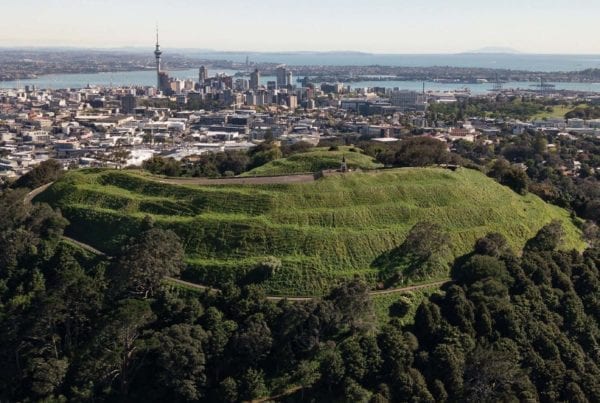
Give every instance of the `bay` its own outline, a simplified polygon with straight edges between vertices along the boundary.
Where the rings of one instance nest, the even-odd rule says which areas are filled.
[[[62,89],[67,88],[76,89],[91,86],[117,87],[124,86],[154,86],[156,82],[156,74],[154,70],[139,71],[83,74],[55,74],[42,76],[35,79],[0,82],[0,88],[8,89],[21,88],[34,85],[39,89]],[[488,83],[476,84],[425,82],[425,91],[447,91],[468,90],[473,94],[484,94],[493,89],[494,83]],[[419,81],[388,81],[367,80],[345,84],[355,88],[370,88],[374,87],[395,88],[418,91],[422,91],[423,83]],[[557,89],[593,92],[600,93],[600,83],[549,83],[555,85]],[[188,69],[169,72],[171,76],[180,79],[191,79],[197,81],[198,77],[198,69]],[[532,82],[511,82],[503,84],[505,89],[535,89],[538,83]],[[231,75],[237,74],[238,70],[213,69],[208,72],[212,77],[216,72]],[[266,85],[267,81],[276,81],[274,76],[261,76],[261,83]]]

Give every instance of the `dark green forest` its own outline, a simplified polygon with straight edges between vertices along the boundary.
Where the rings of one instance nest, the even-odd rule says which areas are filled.
[[[151,219],[111,258],[91,254],[61,238],[68,221],[47,205],[23,203],[27,190],[16,187],[0,195],[0,367],[0,400],[5,401],[120,401],[169,402],[200,401],[230,402],[269,398],[276,401],[376,402],[397,401],[455,402],[518,401],[600,401],[600,326],[600,250],[593,243],[584,253],[559,251],[563,229],[556,222],[546,226],[518,254],[510,250],[501,234],[490,234],[476,242],[471,253],[456,259],[451,271],[452,281],[420,305],[411,324],[403,325],[403,306],[392,306],[388,323],[377,323],[368,287],[358,279],[336,285],[325,297],[307,302],[269,301],[257,285],[229,284],[218,293],[198,292],[170,284],[165,277],[176,277],[183,267],[183,249],[175,233],[155,228]]]

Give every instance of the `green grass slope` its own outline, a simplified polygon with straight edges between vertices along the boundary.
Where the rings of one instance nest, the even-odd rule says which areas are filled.
[[[113,254],[127,238],[137,232],[144,215],[151,215],[158,225],[176,231],[183,241],[190,264],[184,278],[218,286],[226,281],[240,279],[266,256],[275,256],[282,260],[283,268],[264,284],[269,293],[287,295],[313,295],[323,293],[336,281],[358,274],[375,284],[378,275],[373,263],[379,256],[401,244],[410,228],[417,222],[426,220],[438,223],[451,235],[454,257],[470,251],[476,239],[492,231],[503,233],[516,251],[544,225],[555,219],[562,220],[566,233],[565,248],[583,248],[579,233],[566,211],[547,204],[534,195],[520,196],[477,171],[461,169],[455,172],[437,168],[411,169],[333,175],[314,182],[285,185],[237,185],[217,186],[171,185],[126,171],[90,170],[70,172],[37,198],[61,209],[71,223],[67,231],[72,237]]]
[[[273,161],[243,174],[240,176],[263,176],[280,175],[300,173],[317,172],[321,170],[338,169],[340,168],[343,156],[345,157],[349,169],[355,169],[369,170],[381,168],[382,164],[377,163],[372,157],[362,154],[358,148],[348,147],[341,147],[337,150],[331,151],[327,148],[321,147],[309,152],[296,154],[289,157]]]

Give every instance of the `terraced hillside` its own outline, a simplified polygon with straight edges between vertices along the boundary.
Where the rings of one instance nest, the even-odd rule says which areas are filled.
[[[547,204],[534,195],[520,196],[476,171],[461,169],[455,172],[434,168],[420,169],[404,169],[365,173],[335,174],[312,182],[283,185],[217,185],[205,186],[167,184],[164,180],[122,171],[88,170],[71,172],[36,198],[60,208],[71,224],[67,231],[70,236],[110,253],[116,251],[125,239],[138,231],[144,215],[152,216],[157,224],[176,231],[184,242],[190,266],[184,275],[185,279],[218,286],[231,279],[240,279],[267,256],[274,256],[282,260],[282,268],[264,283],[268,293],[286,295],[311,295],[323,293],[335,280],[357,274],[375,282],[378,273],[373,263],[379,256],[401,244],[410,228],[417,222],[426,220],[438,223],[451,235],[454,256],[470,251],[476,239],[492,231],[504,233],[513,248],[518,249],[543,226],[553,219],[561,219],[566,231],[565,248],[583,248],[578,231],[565,211]]]
[[[347,165],[349,169],[355,169],[370,170],[380,168],[383,166],[369,156],[361,153],[360,149],[352,147],[339,147],[339,149],[330,151],[328,148],[320,147],[305,153],[294,154],[289,157],[276,160],[254,169],[241,176],[257,176],[280,175],[311,172],[340,168],[342,160],[345,157]]]

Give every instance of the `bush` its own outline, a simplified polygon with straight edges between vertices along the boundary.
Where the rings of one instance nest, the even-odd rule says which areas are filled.
[[[505,263],[494,257],[482,255],[474,255],[464,264],[455,267],[452,272],[452,277],[460,284],[465,284],[469,285],[481,280],[488,278],[492,278],[500,281],[506,284],[506,283],[510,282],[511,277],[506,268]]]
[[[53,159],[50,159],[42,162],[28,173],[19,178],[12,186],[14,188],[21,188],[21,187],[33,189],[58,180],[62,175],[64,171],[62,165],[57,161]]]
[[[443,142],[433,138],[427,137],[415,137],[404,140],[400,143],[399,149],[394,156],[393,164],[400,166],[425,166],[448,163],[452,157],[447,149],[447,145]]]
[[[142,168],[154,174],[161,175],[176,177],[181,174],[181,164],[173,158],[165,158],[158,156],[154,156],[148,160],[147,160],[142,163]]]
[[[540,229],[534,238],[530,239],[525,246],[525,251],[552,251],[557,249],[563,241],[564,231],[560,222],[555,220]]]
[[[485,236],[477,240],[475,244],[475,253],[482,255],[486,255],[494,257],[498,257],[509,251],[508,244],[506,238],[502,235],[498,233],[490,233]]]
[[[411,302],[405,297],[401,297],[398,301],[394,302],[389,308],[389,313],[390,317],[395,317],[402,318],[407,315],[409,311],[411,306]]]
[[[503,159],[500,159],[495,161],[488,174],[488,176],[494,178],[500,183],[510,188],[517,193],[523,195],[527,193],[529,182],[528,177],[524,170],[516,166],[511,166],[509,162]]]

